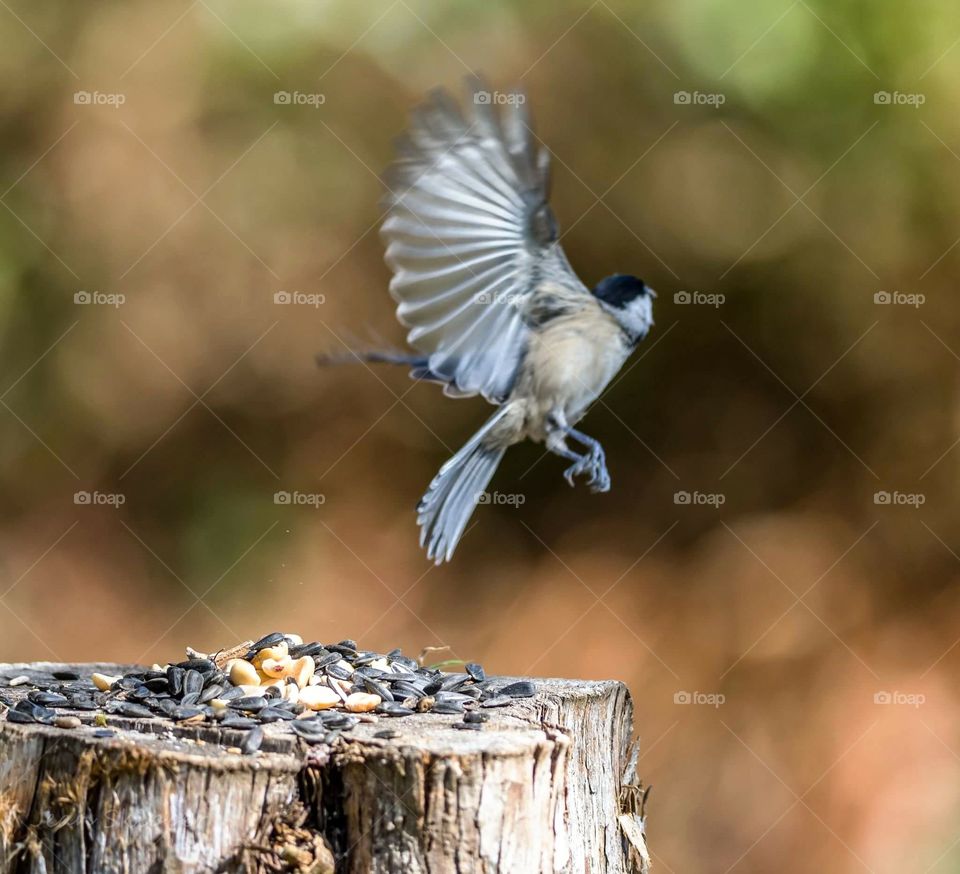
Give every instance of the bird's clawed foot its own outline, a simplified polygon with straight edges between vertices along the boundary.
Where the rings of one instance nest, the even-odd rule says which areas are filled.
[[[588,485],[593,493],[600,493],[609,491],[611,482],[602,448],[597,444],[581,457],[563,473],[569,485],[574,486],[574,477],[583,474],[589,476]]]

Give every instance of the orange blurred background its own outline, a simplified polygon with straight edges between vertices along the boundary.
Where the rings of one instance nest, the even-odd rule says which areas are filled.
[[[960,591],[956,502],[960,307],[953,281],[960,263],[960,9],[944,2],[874,3],[870,15],[820,0],[549,3],[307,2],[82,2],[54,8],[13,0],[1,8],[0,252],[2,553],[0,660],[166,660],[278,629],[381,649],[442,645],[499,673],[623,679],[634,693],[644,781],[653,784],[648,830],[657,871],[958,872],[960,868]],[[413,507],[437,468],[487,416],[483,400],[455,401],[395,370],[317,370],[313,356],[359,342],[400,342],[377,233],[382,172],[409,108],[432,86],[456,88],[466,71],[483,70],[497,89],[522,84],[554,161],[554,204],[570,260],[588,285],[615,271],[638,273],[658,290],[655,329],[582,426],[605,444],[614,490],[600,497],[562,481],[563,463],[530,444],[510,452],[492,487],[522,500],[481,507],[451,566],[430,568],[418,546]]]

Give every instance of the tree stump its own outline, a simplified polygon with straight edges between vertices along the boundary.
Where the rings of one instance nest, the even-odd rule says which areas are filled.
[[[250,756],[238,752],[245,733],[208,724],[186,725],[155,718],[105,717],[113,737],[95,737],[105,718],[92,713],[58,709],[84,721],[79,729],[0,721],[0,874],[62,874],[292,871],[403,874],[582,872],[592,874],[647,871],[649,864],[644,843],[642,797],[633,772],[632,705],[625,685],[613,681],[589,682],[537,679],[537,695],[494,710],[480,731],[454,730],[458,717],[421,714],[358,725],[331,745],[305,743],[280,722],[264,726],[262,751]],[[123,673],[132,666],[37,664],[0,665],[0,688],[19,675],[49,678],[52,671]],[[11,703],[27,688],[2,688]]]

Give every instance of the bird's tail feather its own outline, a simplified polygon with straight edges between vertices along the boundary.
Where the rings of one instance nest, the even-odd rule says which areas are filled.
[[[421,546],[426,546],[428,558],[439,564],[450,559],[478,502],[504,455],[506,447],[491,446],[485,439],[493,427],[505,414],[505,407],[501,407],[491,417],[456,454],[443,465],[418,505],[418,524],[421,528]]]
[[[315,356],[316,363],[322,367],[337,365],[362,363],[402,365],[411,367],[410,376],[414,379],[441,383],[447,385],[450,380],[430,370],[428,356],[409,353],[392,349],[378,349],[348,348],[343,351],[332,353],[320,353]],[[449,394],[455,393],[452,389]]]

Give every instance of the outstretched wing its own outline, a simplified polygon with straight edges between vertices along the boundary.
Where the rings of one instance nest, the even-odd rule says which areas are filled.
[[[535,146],[523,93],[492,93],[479,78],[468,79],[469,113],[465,118],[453,97],[439,89],[414,111],[410,130],[398,141],[398,158],[387,173],[389,209],[381,231],[387,243],[386,260],[394,275],[389,288],[398,302],[397,317],[410,328],[408,342],[428,357],[429,371],[447,383],[445,392],[459,396],[479,394],[496,403],[508,395],[525,350],[529,329],[523,318],[524,307],[539,283],[548,279],[585,294],[589,293],[572,271],[557,240],[557,226],[549,205],[549,155]]]

